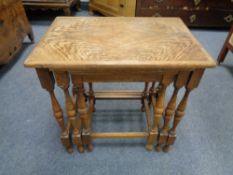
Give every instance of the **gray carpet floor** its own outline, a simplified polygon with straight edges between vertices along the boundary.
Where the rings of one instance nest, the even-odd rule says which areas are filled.
[[[75,148],[73,154],[68,154],[60,143],[59,136],[59,129],[56,124],[53,117],[49,98],[47,92],[41,89],[34,70],[24,68],[23,63],[26,58],[35,45],[26,40],[24,46],[20,54],[10,64],[0,67],[0,174],[5,175],[20,174],[18,175],[71,174],[88,174],[115,175],[126,174],[143,175],[141,174],[153,175],[157,174],[164,175],[170,174],[181,175],[189,174],[198,175],[231,175],[233,171],[233,80],[233,60],[232,54],[228,54],[225,62],[220,66],[214,69],[207,70],[199,87],[191,95],[186,114],[179,127],[177,133],[178,137],[176,142],[169,153],[147,152],[144,147],[145,143],[144,139],[122,140],[98,140],[94,141],[94,151],[90,153],[79,154]],[[93,118],[93,130],[96,131],[127,131],[144,130],[146,125],[144,115],[140,111],[140,102],[126,101],[97,101],[97,110]],[[219,52],[227,35],[227,31],[221,30],[208,30],[192,29],[192,32],[215,59],[216,59]],[[45,17],[41,14],[30,19],[34,32],[37,43],[53,20],[55,15],[51,17]],[[143,89],[143,84],[139,83],[132,83],[128,84],[122,83],[102,84],[100,83],[95,85],[95,89]],[[60,89],[56,88],[56,94],[64,110],[63,92]],[[84,11],[74,14],[78,16],[86,16],[87,12]],[[173,88],[168,88],[168,94],[171,94]]]

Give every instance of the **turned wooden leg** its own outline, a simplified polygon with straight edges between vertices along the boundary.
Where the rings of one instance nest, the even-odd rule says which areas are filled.
[[[78,148],[79,152],[83,152],[84,150],[82,145],[81,136],[79,128],[80,124],[78,122],[76,118],[76,113],[75,104],[74,104],[72,99],[69,93],[69,85],[70,81],[68,73],[64,72],[55,72],[55,76],[56,78],[57,84],[64,92],[66,104],[66,108],[68,117],[68,120],[70,124],[72,131],[73,129],[72,137],[74,144],[76,144]]]
[[[218,64],[222,63],[224,61],[227,54],[229,50],[226,45],[224,45],[220,52],[217,60]]]
[[[173,144],[175,142],[176,134],[176,129],[179,123],[184,115],[187,104],[189,93],[190,95],[190,90],[188,89],[186,89],[186,91],[175,113],[175,115],[173,125],[174,126],[170,129],[169,133],[169,137],[167,143],[164,148],[163,147],[164,152],[168,152],[169,150],[169,145]]]
[[[77,98],[78,88],[74,86],[72,86],[72,100],[75,105],[75,108],[77,114]]]
[[[145,111],[144,98],[147,98],[149,92],[148,91],[148,87],[149,83],[147,82],[145,82],[145,87],[143,93],[144,93],[142,98],[141,101],[142,104],[141,109],[142,112],[146,112]]]
[[[219,64],[224,61],[227,54],[229,50],[228,46],[229,44],[229,40],[233,33],[233,26],[232,26],[230,31],[226,39],[222,48],[220,52],[217,60],[218,64]],[[233,46],[231,46],[232,48],[233,50]]]
[[[177,88],[175,88],[175,89],[167,107],[165,111],[165,119],[164,126],[161,131],[159,135],[158,143],[157,143],[156,147],[156,151],[161,151],[161,145],[164,143],[167,136],[168,129],[169,125],[168,127],[170,121],[170,117],[172,116],[175,109],[177,94],[179,89]]]
[[[158,136],[159,128],[158,128],[160,121],[160,119],[162,115],[164,108],[164,99],[166,88],[166,86],[164,85],[162,85],[162,89],[158,92],[158,99],[156,101],[156,105],[154,111],[154,120],[152,128],[149,134],[149,136],[147,140],[146,150],[151,151],[153,149],[153,145]],[[153,96],[152,98],[154,98]]]
[[[54,116],[61,130],[61,141],[65,147],[68,152],[71,153],[72,151],[72,145],[70,141],[69,134],[69,123],[67,129],[65,126],[63,114],[62,110],[58,101],[54,93],[54,85],[55,83],[53,75],[48,69],[36,69],[36,71],[42,87],[43,88],[49,92]]]
[[[158,136],[159,128],[160,119],[161,119],[164,109],[164,99],[167,86],[170,84],[173,79],[173,75],[171,75],[167,74],[169,75],[164,75],[162,81],[160,83],[161,88],[159,90],[158,94],[158,98],[156,99],[156,103],[152,105],[156,105],[154,107],[154,114],[153,125],[148,137],[147,142],[146,148],[149,152],[150,151],[153,149],[153,145]],[[153,96],[152,98],[154,98]]]
[[[155,87],[155,83],[157,82],[152,82],[152,85],[149,91],[149,107],[151,105],[152,101],[152,96],[155,96],[156,92]]]
[[[89,99],[90,97],[89,101],[90,100],[89,104],[90,102],[90,109],[91,107],[90,111],[92,112],[95,112],[95,98],[94,94],[93,87],[92,83],[88,83],[89,87]]]
[[[90,111],[86,103],[85,98],[84,91],[85,93],[84,85],[81,77],[80,76],[72,75],[72,81],[74,85],[78,87],[78,112],[80,119],[81,117],[82,127],[82,134],[83,144],[87,146],[88,151],[92,151],[93,147],[91,137],[91,128]]]
[[[65,7],[64,9],[63,7],[64,14],[67,16],[71,16],[71,11],[70,7]]]
[[[180,73],[179,73],[174,83],[174,89],[173,94],[169,102],[165,111],[164,124],[159,135],[159,137],[158,142],[156,147],[156,151],[161,151],[161,145],[165,144],[168,137],[168,133],[170,128],[170,122],[173,115],[175,111],[176,106],[176,102],[177,96],[179,89],[185,85],[188,80],[190,72],[182,72]]]
[[[196,71],[192,72],[191,76],[188,82],[185,87],[186,89],[185,93],[176,110],[175,113],[173,124],[172,128],[169,131],[169,132],[166,144],[163,149],[164,152],[168,152],[170,149],[170,145],[174,144],[176,137],[176,129],[178,125],[183,117],[185,113],[185,111],[187,104],[189,95],[191,91],[195,88],[197,88],[201,78],[204,72],[204,70],[194,70]]]

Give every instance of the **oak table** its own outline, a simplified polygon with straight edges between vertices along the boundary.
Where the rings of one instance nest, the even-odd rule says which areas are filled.
[[[179,18],[156,18],[122,17],[57,17],[44,36],[33,50],[25,62],[25,67],[35,68],[39,78],[42,87],[49,92],[51,98],[52,106],[55,118],[61,129],[61,141],[66,148],[68,152],[72,152],[72,143],[76,144],[79,152],[83,152],[85,147],[90,151],[93,149],[92,140],[100,138],[147,138],[146,150],[152,150],[155,144],[157,152],[162,148],[166,152],[175,141],[176,137],[176,129],[184,114],[190,92],[195,88],[197,88],[205,69],[217,66],[214,61]],[[94,133],[91,129],[91,115],[94,110],[95,99],[138,99],[142,101],[142,110],[146,112],[148,130],[143,132],[114,132]],[[93,82],[145,82],[145,89],[141,91],[132,91],[94,92],[92,85]],[[67,125],[65,122],[62,109],[54,93],[55,82],[64,92],[66,107],[68,118]],[[174,87],[174,91],[166,107],[164,101],[167,87],[172,84]],[[176,102],[178,93],[183,86],[186,89],[180,102]],[[69,93],[70,79],[71,78],[73,86],[72,88],[73,96]],[[84,83],[89,83],[89,91],[84,90]],[[153,106],[153,115],[151,120],[150,106]],[[163,125],[159,122],[164,119]]]

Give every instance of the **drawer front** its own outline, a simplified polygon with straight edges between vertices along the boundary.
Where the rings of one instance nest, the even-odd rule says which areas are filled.
[[[96,10],[108,16],[135,16],[136,2],[136,0],[90,0],[89,3],[89,8]]]
[[[172,7],[174,8],[179,7],[198,8],[204,8],[208,7],[210,8],[222,10],[225,9],[233,9],[233,0],[194,0],[137,0],[137,8],[154,9],[161,7]]]
[[[147,9],[143,9],[137,10],[136,16],[141,16],[168,17],[180,17],[184,21],[186,25],[194,27],[227,27],[231,26],[232,23],[233,25],[233,11],[215,10],[185,10],[181,9],[177,10],[178,9],[172,9],[168,10],[167,8],[161,8],[157,9],[153,9],[149,10]]]
[[[93,6],[97,8],[102,10],[102,11],[106,12],[111,16],[121,16],[123,12],[123,8],[125,7],[125,4],[123,0],[91,0],[89,4],[89,6]]]

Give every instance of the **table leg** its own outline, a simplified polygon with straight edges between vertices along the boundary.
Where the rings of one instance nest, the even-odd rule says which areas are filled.
[[[83,152],[84,151],[81,139],[80,128],[79,129],[80,124],[78,122],[76,118],[76,112],[75,105],[70,95],[69,90],[69,85],[70,81],[68,73],[64,72],[55,72],[55,77],[58,85],[64,92],[66,104],[66,108],[69,122],[70,122],[71,127],[73,130],[72,137],[74,144],[76,144],[79,151],[79,152]]]
[[[180,73],[179,73],[174,83],[174,89],[173,94],[169,102],[165,111],[164,124],[159,135],[158,143],[157,143],[156,147],[156,151],[161,151],[161,145],[165,144],[168,137],[168,133],[170,128],[170,123],[171,119],[175,112],[176,104],[177,95],[179,91],[179,89],[183,87],[186,83],[188,80],[190,73],[188,72],[182,72]]]
[[[144,98],[147,98],[149,91],[148,93],[148,89],[149,83],[147,82],[145,82],[145,87],[143,93],[144,93],[142,98],[141,101],[142,106],[141,107],[141,111],[144,112],[145,112],[145,109]]]
[[[85,93],[84,85],[81,77],[79,76],[72,75],[72,81],[74,85],[74,86],[78,87],[78,112],[80,119],[81,117],[82,128],[83,126],[82,133],[83,144],[87,146],[88,151],[92,151],[93,149],[93,147],[91,137],[91,122],[90,117],[91,113],[86,103],[85,98],[84,91]]]
[[[58,101],[54,93],[54,87],[55,81],[52,72],[51,72],[47,69],[36,69],[36,71],[42,87],[43,88],[49,92],[54,116],[61,130],[61,135],[60,137],[63,144],[68,152],[71,153],[72,151],[72,145],[70,141],[69,134],[69,127],[66,128],[65,126],[63,114],[62,110]]]
[[[152,101],[152,96],[154,96],[156,94],[155,85],[156,82],[152,82],[151,89],[150,87],[149,94],[149,107],[151,105]]]
[[[187,104],[189,95],[191,91],[195,88],[197,88],[201,78],[204,72],[204,70],[200,69],[202,70],[196,70],[193,72],[192,73],[190,78],[187,84],[186,85],[186,89],[185,93],[176,110],[175,113],[173,124],[172,128],[169,131],[168,139],[167,140],[166,144],[163,148],[164,153],[165,152],[168,152],[170,149],[170,145],[174,144],[174,143],[176,139],[176,129],[178,125],[183,117],[185,113],[185,111]]]
[[[89,87],[89,93],[90,97],[89,95],[90,101],[90,109],[91,107],[90,111],[92,112],[95,112],[95,98],[93,88],[93,84],[90,82],[88,83]]]
[[[227,54],[229,50],[228,46],[229,44],[229,40],[233,33],[233,26],[232,26],[225,41],[223,46],[218,56],[217,63],[218,61],[218,65],[219,64],[224,61]]]
[[[158,136],[159,130],[159,128],[160,120],[164,111],[164,99],[167,86],[170,84],[173,79],[173,75],[170,75],[168,74],[163,76],[162,81],[161,81],[159,86],[161,87],[158,92],[158,96],[156,100],[156,103],[154,107],[154,114],[153,125],[148,137],[147,142],[146,148],[149,152],[150,151],[153,149],[153,145]],[[152,98],[154,98],[153,96]]]

